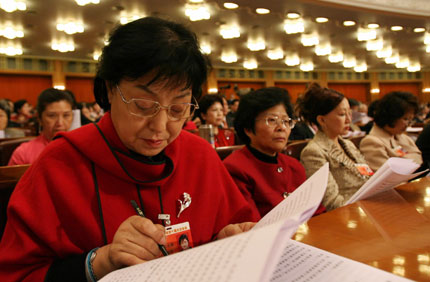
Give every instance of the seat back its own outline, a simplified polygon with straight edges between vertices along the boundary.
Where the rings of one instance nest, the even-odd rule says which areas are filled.
[[[294,158],[298,160],[300,160],[300,156],[301,152],[311,139],[306,139],[308,140],[292,141],[291,143],[287,144],[287,146],[283,153]]]
[[[235,145],[231,146],[227,146],[219,147],[215,148],[215,149],[219,156],[221,160],[223,160],[229,155],[236,150],[243,148],[246,145]]]
[[[349,140],[353,142],[356,147],[359,148],[359,147],[361,140],[367,135],[360,135],[362,136],[357,136],[349,138]]]
[[[1,239],[6,224],[7,218],[7,206],[11,195],[16,185],[23,174],[28,169],[30,165],[20,165],[16,166],[0,166],[0,239]]]
[[[23,137],[11,139],[9,139],[2,141],[0,139],[0,166],[6,166],[8,163],[11,157],[14,150],[22,143],[27,142],[35,138],[34,136],[29,136],[31,137]]]

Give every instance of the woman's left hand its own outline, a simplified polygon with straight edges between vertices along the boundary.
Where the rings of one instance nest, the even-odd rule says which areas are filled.
[[[245,232],[251,229],[257,223],[253,222],[242,222],[244,223],[234,224],[230,224],[226,226],[218,233],[217,238],[217,239],[221,239],[235,235],[240,233]]]

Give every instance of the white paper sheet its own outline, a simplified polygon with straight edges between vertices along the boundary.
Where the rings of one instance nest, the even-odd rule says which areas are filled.
[[[411,280],[371,267],[365,264],[348,259],[328,252],[296,241],[290,240],[286,246],[274,272],[270,280],[272,282],[283,282],[287,281],[302,282],[314,281],[323,282],[389,282],[389,281],[396,282],[411,281]]]
[[[401,183],[413,178],[424,172],[422,172],[411,174],[420,166],[410,159],[402,158],[389,158],[367,182],[344,204],[347,205],[355,202],[369,197],[376,194],[393,188]]]

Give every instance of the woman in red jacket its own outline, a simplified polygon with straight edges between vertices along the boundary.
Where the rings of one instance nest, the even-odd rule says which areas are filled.
[[[104,47],[94,84],[95,101],[107,112],[99,122],[62,134],[48,145],[37,160],[27,171],[11,196],[8,208],[8,221],[0,246],[0,276],[2,281],[94,281],[117,269],[151,260],[161,256],[159,245],[165,245],[167,241],[163,226],[189,226],[190,246],[197,246],[212,240],[248,230],[259,217],[257,212],[247,203],[223,166],[216,153],[206,141],[182,129],[185,120],[192,115],[207,74],[207,61],[200,51],[195,35],[183,26],[166,20],[148,17],[120,26],[112,33],[108,45]],[[136,215],[137,207],[130,205],[135,202],[146,218]]]
[[[292,118],[293,112],[288,92],[284,89],[273,87],[256,90],[242,97],[239,105],[234,124],[239,138],[245,142],[246,146],[234,152],[224,160],[224,164],[245,197],[251,205],[256,207],[262,217],[292,192],[306,180],[305,170],[298,160],[281,153],[285,149],[289,135],[295,123]]]

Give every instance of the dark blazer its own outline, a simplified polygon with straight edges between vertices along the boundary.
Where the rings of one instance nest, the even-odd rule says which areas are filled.
[[[309,127],[305,122],[298,122],[291,131],[289,138],[289,140],[297,140],[312,139],[314,136],[314,134]]]
[[[422,154],[423,161],[426,166],[426,168],[430,168],[430,124],[429,124],[427,125],[426,125],[416,141],[417,146],[420,150]]]

